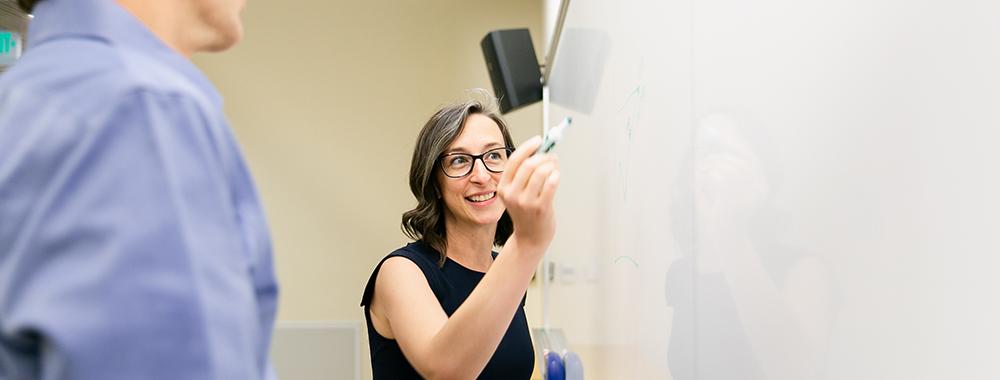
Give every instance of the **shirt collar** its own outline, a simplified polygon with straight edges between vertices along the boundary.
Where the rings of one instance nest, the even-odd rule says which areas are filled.
[[[129,49],[139,53],[151,56],[165,65],[180,72],[191,81],[210,98],[212,102],[221,108],[222,100],[216,89],[204,75],[191,61],[168,46],[133,15],[113,0],[43,0],[34,7],[33,18],[29,24],[28,43],[29,50],[56,38],[96,38],[117,47]]]

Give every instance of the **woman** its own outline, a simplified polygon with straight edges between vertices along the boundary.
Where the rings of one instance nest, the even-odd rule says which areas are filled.
[[[425,124],[418,137],[410,168],[410,187],[418,202],[417,208],[403,214],[402,226],[405,233],[416,241],[389,254],[373,271],[363,296],[375,379],[440,378],[529,379],[534,365],[534,354],[523,309],[523,297],[536,267],[555,233],[552,201],[560,177],[554,155],[532,155],[542,141],[537,137],[530,139],[514,154],[512,141],[504,122],[495,111],[494,105],[474,100],[442,108]],[[503,247],[498,254],[493,247]]]

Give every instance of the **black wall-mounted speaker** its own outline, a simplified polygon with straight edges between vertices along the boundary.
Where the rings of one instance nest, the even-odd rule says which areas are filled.
[[[528,29],[509,29],[489,32],[483,39],[481,44],[494,91],[499,100],[501,112],[505,113],[542,100],[542,77],[533,45]]]

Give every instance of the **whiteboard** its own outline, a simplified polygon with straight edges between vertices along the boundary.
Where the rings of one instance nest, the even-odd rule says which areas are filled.
[[[555,266],[545,300],[546,325],[563,330],[571,347],[582,355],[587,378],[740,379],[1000,379],[1000,214],[1000,21],[1000,2],[962,0],[949,2],[878,0],[810,1],[775,0],[619,1],[572,0],[548,88],[548,126],[569,115],[575,120],[558,149],[563,176],[556,202],[558,231],[547,257]]]

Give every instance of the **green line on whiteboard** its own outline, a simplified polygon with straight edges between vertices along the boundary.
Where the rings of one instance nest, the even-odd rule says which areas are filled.
[[[642,85],[638,85],[629,93],[623,105],[619,108],[617,112],[620,113],[634,101],[632,100],[639,101],[642,95],[643,90]]]
[[[639,265],[638,264],[635,260],[628,256],[618,256],[614,261],[615,264],[617,264],[619,260],[624,259],[628,259],[626,260],[630,261],[637,269]]]

